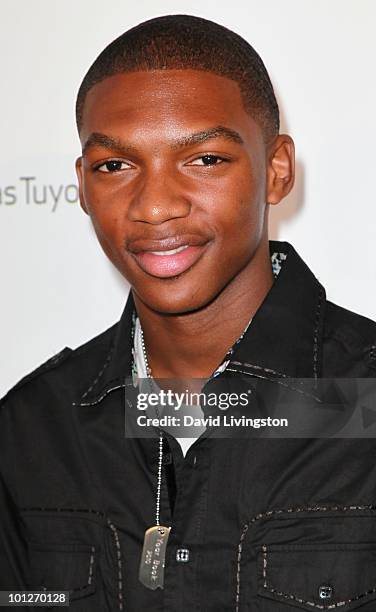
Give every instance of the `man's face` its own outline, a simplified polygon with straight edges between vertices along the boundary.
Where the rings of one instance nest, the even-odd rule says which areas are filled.
[[[266,238],[265,214],[267,195],[267,151],[260,128],[244,108],[238,85],[232,80],[207,72],[192,70],[162,70],[120,74],[106,79],[92,88],[86,98],[80,136],[83,146],[83,156],[77,162],[82,207],[90,215],[98,238],[106,254],[127,280],[140,300],[154,310],[163,313],[183,313],[201,308],[220,295],[225,287],[237,282],[240,274],[251,262],[259,243]]]

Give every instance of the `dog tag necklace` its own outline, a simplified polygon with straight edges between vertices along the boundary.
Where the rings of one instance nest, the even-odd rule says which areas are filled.
[[[139,570],[139,579],[144,586],[153,590],[164,587],[164,573],[166,550],[168,538],[171,528],[160,524],[160,508],[162,473],[163,447],[163,436],[161,428],[159,431],[159,443],[158,462],[157,483],[156,500],[155,525],[147,529],[144,536],[144,541]],[[151,379],[151,370],[148,363],[143,334],[140,326],[140,338],[142,350],[142,355],[146,369],[147,377]],[[156,407],[157,416],[160,418],[158,408]]]

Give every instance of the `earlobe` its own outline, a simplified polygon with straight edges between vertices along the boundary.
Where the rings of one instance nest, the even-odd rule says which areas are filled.
[[[76,169],[76,173],[78,181],[79,191],[79,197],[80,205],[83,211],[87,214],[89,214],[85,201],[83,194],[83,180],[82,161],[82,157],[78,157],[76,161],[75,167]]]
[[[270,204],[278,204],[291,190],[294,184],[295,170],[295,149],[293,140],[290,136],[283,134],[277,136],[270,148],[267,172],[267,186],[266,201]]]

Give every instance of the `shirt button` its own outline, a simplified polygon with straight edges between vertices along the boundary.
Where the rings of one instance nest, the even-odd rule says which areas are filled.
[[[189,549],[185,548],[178,548],[176,552],[176,558],[177,562],[181,562],[185,563],[189,561]]]
[[[332,598],[333,594],[333,588],[329,585],[321,585],[319,588],[319,598],[322,600],[328,600]]]

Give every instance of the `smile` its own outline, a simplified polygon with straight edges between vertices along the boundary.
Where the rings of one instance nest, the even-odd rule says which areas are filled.
[[[161,240],[145,241],[138,241],[134,243],[131,252],[132,256],[142,270],[150,275],[160,278],[170,278],[178,276],[196,264],[208,247],[210,241],[200,236],[187,236],[185,240],[181,237],[172,237]]]
[[[189,245],[182,245],[182,246],[175,249],[168,250],[162,251],[150,251],[151,254],[159,256],[170,256],[179,253],[187,248],[189,248]]]

